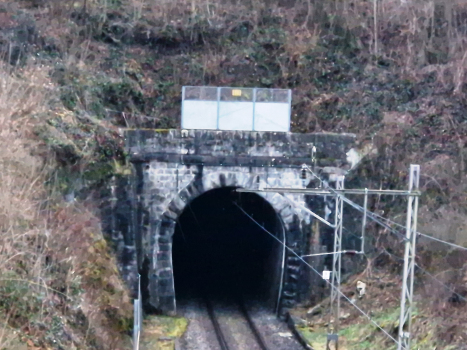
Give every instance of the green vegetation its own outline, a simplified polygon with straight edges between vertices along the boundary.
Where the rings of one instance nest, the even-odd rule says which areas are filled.
[[[369,350],[377,348],[381,348],[395,350],[398,346],[393,342],[377,327],[372,323],[362,317],[358,317],[350,322],[345,320],[339,334],[339,348],[345,350]],[[380,326],[393,337],[397,339],[400,309],[394,307],[390,307],[373,315],[372,320]],[[315,350],[326,350],[327,328],[323,326],[312,326],[308,327],[302,326],[297,329]],[[434,349],[438,346],[435,336],[436,330],[428,328],[436,325],[429,325],[429,327],[424,329],[425,333],[413,340],[411,348],[414,350],[429,350]],[[423,318],[417,308],[412,315],[414,323]],[[455,349],[457,346],[452,346],[442,347],[449,349]]]
[[[186,330],[188,323],[186,319],[182,317],[149,316],[144,322],[143,327],[142,341],[141,346],[143,350],[175,350],[175,339],[180,338]]]

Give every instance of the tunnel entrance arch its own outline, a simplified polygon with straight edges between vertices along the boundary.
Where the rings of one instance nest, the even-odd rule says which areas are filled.
[[[300,253],[301,244],[300,243],[302,226],[305,221],[310,222],[307,214],[296,211],[289,201],[281,195],[273,193],[256,194],[249,196],[232,191],[236,188],[251,188],[258,182],[258,175],[245,173],[218,171],[196,177],[183,189],[177,193],[167,206],[156,225],[155,230],[155,243],[152,256],[150,258],[149,303],[164,314],[176,314],[176,297],[173,254],[173,247],[178,221],[190,207],[189,205],[201,198],[217,191],[228,192],[242,203],[242,197],[260,198],[275,216],[274,224],[278,226],[273,230],[278,235],[282,234],[285,239],[285,244]],[[295,256],[286,251],[284,257],[284,273],[280,275],[280,283],[277,287],[278,299],[280,301],[277,305],[280,311],[294,304],[298,293],[298,282],[302,267],[299,259]],[[254,223],[251,219],[239,214],[237,209],[237,215]],[[272,279],[277,280],[278,275],[273,275]],[[267,233],[263,232],[265,238]],[[282,265],[282,254],[280,261]]]
[[[108,210],[112,215],[106,223],[107,229],[114,244],[121,274],[134,297],[138,294],[138,272],[142,277],[143,299],[149,310],[157,309],[164,314],[173,314],[176,309],[172,250],[177,221],[188,203],[212,189],[226,187],[257,188],[258,184],[273,188],[300,188],[307,183],[312,185],[313,178],[302,179],[300,174],[301,164],[309,164],[313,153],[315,171],[329,183],[334,182],[337,175],[341,175],[353,166],[349,161],[348,152],[354,150],[356,135],[348,134],[320,133],[306,134],[268,132],[168,129],[170,130],[125,130],[125,146],[131,166],[130,172],[126,168],[109,190],[113,197]],[[261,194],[274,210],[283,224],[287,244],[298,256],[322,251],[322,231],[319,225],[311,225],[311,218],[305,213],[291,207],[289,201],[277,193]],[[285,261],[285,272],[280,306],[282,315],[297,302],[309,300],[322,294],[322,281],[320,276],[302,268],[300,259],[288,252]],[[305,201],[305,195],[288,194],[293,200],[301,203],[322,216],[326,214],[326,204],[321,202],[311,204]],[[319,271],[325,267],[322,259],[313,259],[313,267]]]
[[[278,310],[285,271],[285,231],[282,221],[273,208],[263,197],[252,193],[237,193],[235,187],[220,187],[206,192],[189,202],[177,220],[173,240],[172,251],[175,293],[177,306],[207,297],[211,299],[227,300],[246,299],[259,303],[271,310]]]

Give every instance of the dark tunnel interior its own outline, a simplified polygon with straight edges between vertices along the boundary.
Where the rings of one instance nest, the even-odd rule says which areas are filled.
[[[192,298],[205,297],[223,299],[238,296],[261,302],[272,308],[276,307],[282,274],[283,247],[280,243],[263,230],[233,203],[237,203],[241,208],[269,231],[282,241],[284,233],[282,223],[271,205],[259,195],[251,193],[238,193],[231,186],[208,191],[188,204],[178,219],[173,240],[173,261],[176,297],[177,302]]]

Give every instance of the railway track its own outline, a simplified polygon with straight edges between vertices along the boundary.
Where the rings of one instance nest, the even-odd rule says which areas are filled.
[[[215,294],[203,294],[194,299],[180,300],[178,307],[179,313],[188,319],[188,327],[175,350],[304,350],[305,348],[291,331],[285,323],[277,318],[269,309],[260,303],[247,299],[244,303],[236,298],[235,293],[226,292],[222,298]]]
[[[241,350],[246,349],[251,350],[273,350],[268,347],[266,342],[256,326],[243,301],[239,298],[236,303],[231,305],[231,308],[227,314],[222,310],[218,310],[212,301],[205,299],[207,310],[215,332],[219,344],[220,350]],[[243,332],[237,332],[240,328]],[[236,330],[231,329],[235,326]],[[245,344],[249,345],[245,348]]]
[[[215,313],[214,308],[211,302],[207,299],[206,300],[206,306],[208,311],[209,317],[213,325],[217,340],[218,340],[219,344],[221,350],[230,350],[230,348],[224,334],[219,322],[218,318]]]

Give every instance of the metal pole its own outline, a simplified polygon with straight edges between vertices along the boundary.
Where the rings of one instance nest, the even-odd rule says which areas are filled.
[[[414,275],[416,251],[417,227],[418,201],[418,196],[411,196],[408,199],[406,230],[406,238],[404,260],[404,265],[402,285],[401,307],[400,314],[398,340],[398,350],[410,350],[411,315],[413,306],[413,295]],[[418,190],[419,186],[420,169],[420,165],[410,165],[409,192],[413,189]]]
[[[184,106],[185,102],[185,91],[186,87],[184,85],[182,88],[182,104],[181,109],[182,115],[181,128],[183,129],[185,126],[184,120],[185,120]]]
[[[134,316],[133,335],[133,350],[138,350],[139,348],[139,331],[137,323],[137,319],[139,318],[138,312],[139,314],[139,309],[138,300],[135,299],[133,303],[134,307],[134,311],[133,316]]]
[[[289,89],[288,92],[289,111],[288,116],[289,116],[287,126],[288,124],[288,131],[290,132],[291,119],[292,109],[291,103],[292,101],[292,90]]]
[[[220,105],[221,93],[221,89],[219,86],[217,89],[217,122],[216,129],[219,130],[219,126],[220,110]]]
[[[367,211],[368,191],[369,190],[365,189],[366,192],[364,198],[364,209],[362,225],[361,242],[361,254],[364,254],[365,242],[365,233],[367,217]]]
[[[255,124],[256,119],[255,118],[256,110],[256,106],[257,90],[255,87],[253,90],[253,111],[252,126],[252,130],[255,131],[256,131]]]
[[[142,308],[141,285],[141,277],[142,276],[138,275],[138,286],[137,299],[135,299],[133,303],[134,305],[134,312],[133,317],[134,315],[133,334],[133,350],[139,350],[140,346],[140,339],[142,328],[142,321],[143,317]]]
[[[334,241],[332,270],[331,277],[332,284],[331,295],[331,314],[333,319],[331,332],[328,335],[327,347],[329,348],[330,341],[334,341],[336,350],[338,349],[338,335],[339,329],[340,307],[340,294],[341,272],[341,255],[342,240],[343,202],[341,196],[336,196]],[[338,176],[336,183],[336,189],[340,190],[344,188],[344,176]]]
[[[138,321],[139,325],[139,331],[141,335],[142,330],[143,312],[142,308],[142,304],[141,285],[141,276],[142,275],[138,274],[138,294],[139,312],[139,317]]]

